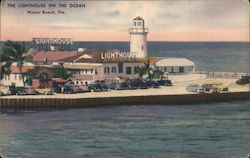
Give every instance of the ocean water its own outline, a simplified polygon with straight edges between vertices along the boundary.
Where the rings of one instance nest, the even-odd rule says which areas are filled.
[[[169,57],[182,57],[187,58],[193,61],[196,65],[198,71],[215,71],[238,72],[250,72],[250,46],[249,42],[148,42],[148,56]],[[60,49],[65,50],[77,50],[77,48],[82,47],[102,49],[118,49],[122,51],[129,51],[129,42],[74,42],[74,44],[69,46],[61,46]],[[35,45],[31,42],[24,42],[27,48],[35,47],[41,49],[49,49],[48,45],[38,46],[40,45]],[[0,49],[3,45],[3,42],[0,42]]]
[[[0,152],[5,156],[11,158],[44,158],[51,157],[55,158],[68,157],[76,158],[80,157],[89,158],[129,158],[133,157],[140,158],[171,158],[175,157],[186,158],[204,157],[223,158],[246,158],[250,153],[250,101],[236,101],[234,102],[214,103],[190,105],[172,105],[166,106],[162,105],[148,106],[113,106],[84,109],[46,110],[24,111],[2,110],[0,113]]]

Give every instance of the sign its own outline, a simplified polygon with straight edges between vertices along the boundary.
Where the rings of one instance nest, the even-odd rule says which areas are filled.
[[[101,54],[101,58],[104,59],[124,59],[133,58],[137,57],[135,55],[135,53],[129,52],[104,52]]]
[[[33,42],[35,42],[37,44],[44,44],[59,45],[69,45],[73,44],[73,40],[72,42],[71,38],[33,38]]]

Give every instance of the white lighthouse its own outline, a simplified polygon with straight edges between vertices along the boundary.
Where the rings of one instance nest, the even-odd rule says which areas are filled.
[[[148,28],[145,28],[145,24],[144,19],[139,16],[137,16],[137,17],[133,19],[133,27],[129,29],[130,37],[130,51],[131,53],[135,53],[136,57],[139,58],[147,57],[147,38]]]

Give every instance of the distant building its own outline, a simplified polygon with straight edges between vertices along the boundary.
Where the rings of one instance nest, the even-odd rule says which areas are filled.
[[[26,78],[27,80],[27,76],[26,75],[22,75],[18,67],[17,68],[17,63],[13,63],[10,68],[10,74],[6,75],[4,75],[2,81],[1,79],[1,84],[11,86],[24,86],[23,81],[23,77],[25,82]],[[22,72],[22,73],[26,73],[31,70],[34,69],[35,65],[31,63],[26,63],[23,65]]]
[[[133,19],[133,27],[129,29],[130,39],[130,52],[135,53],[137,58],[142,58],[147,57],[147,40],[148,28],[145,28],[145,23],[144,19],[139,16]]]
[[[195,65],[192,61],[185,58],[159,58],[159,60],[155,62],[155,68],[162,71],[166,73],[191,73],[195,71]]]

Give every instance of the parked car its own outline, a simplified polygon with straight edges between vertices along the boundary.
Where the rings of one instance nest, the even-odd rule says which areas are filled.
[[[4,93],[0,91],[0,96],[4,96]]]
[[[250,76],[248,75],[244,76],[241,76],[241,78],[235,82],[237,83],[235,84],[241,84],[239,85],[248,84],[250,83]]]
[[[35,90],[40,94],[49,95],[53,95],[53,90],[49,88],[36,88]]]
[[[62,93],[66,93],[70,94],[75,93],[80,93],[84,91],[79,87],[81,86],[78,85],[67,85],[60,88],[63,90],[60,90],[64,92]]]
[[[161,80],[157,81],[160,86],[172,86],[172,81],[170,80]]]
[[[212,85],[213,83],[213,88],[217,88],[219,92],[220,91],[228,91],[228,87],[224,86],[224,84],[220,82],[213,82]]]
[[[148,88],[145,83],[144,81],[140,80],[135,80],[130,83],[130,87],[135,87],[141,89],[147,89]]]
[[[40,94],[32,87],[24,87],[25,92],[26,90],[27,95],[35,95]]]
[[[82,89],[82,92],[91,92],[91,88],[89,86],[85,85],[79,87]]]
[[[206,93],[206,91],[204,87],[199,86],[199,88],[195,91],[198,93]]]
[[[186,88],[186,89],[188,92],[192,92],[205,93],[205,88],[200,86],[198,85],[200,84],[191,83],[193,84],[189,84]]]
[[[149,81],[145,82],[145,85],[149,88],[160,88],[160,84],[158,82],[152,81]]]
[[[204,83],[206,84],[202,84],[201,87],[205,88],[205,91],[208,92],[212,89],[213,89],[213,84],[209,83]]]
[[[16,93],[14,94],[19,95],[26,95],[29,93],[27,92],[25,87],[15,87],[15,91]]]
[[[124,90],[129,89],[129,84],[125,82],[121,83],[112,83],[109,85],[110,89],[115,90]]]
[[[0,91],[2,96],[5,95],[9,95],[10,93],[9,86],[4,85],[0,85]]]
[[[108,91],[109,88],[106,84],[102,83],[94,83],[96,84],[92,84],[90,85],[91,91],[98,92],[104,91]]]

